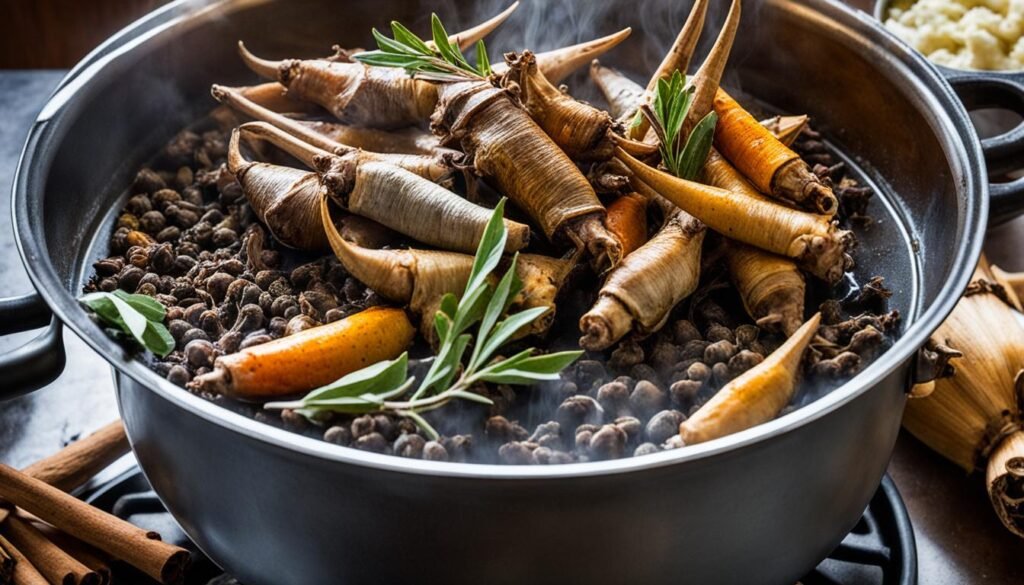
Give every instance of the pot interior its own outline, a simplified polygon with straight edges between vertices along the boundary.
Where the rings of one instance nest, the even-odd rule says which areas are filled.
[[[17,213],[24,214],[45,257],[29,259],[30,270],[46,272],[50,263],[63,289],[77,296],[94,260],[104,256],[115,213],[123,203],[134,172],[176,133],[216,106],[208,91],[212,83],[243,85],[259,81],[237,58],[236,44],[241,38],[254,53],[269,58],[328,55],[332,45],[372,47],[371,28],[386,29],[391,18],[426,32],[431,10],[440,13],[451,29],[468,26],[502,10],[508,1],[456,2],[392,0],[338,4],[314,0],[217,3],[172,21],[101,59],[102,67],[90,67],[59,93],[60,103],[45,109],[47,144],[29,171],[31,192],[22,194]],[[843,10],[818,0],[745,2],[743,20],[725,84],[735,92],[755,96],[768,112],[810,114],[815,125],[877,193],[869,209],[875,223],[858,233],[856,280],[882,275],[894,293],[889,306],[900,311],[905,331],[976,256],[977,244],[959,245],[976,234],[981,203],[953,123],[932,89],[912,79],[908,66],[888,52],[903,49],[887,37],[870,38],[831,19],[826,12]],[[633,36],[600,60],[626,72],[640,82],[657,64],[689,12],[689,4],[658,0],[625,3],[609,1],[534,0],[525,4],[487,40],[492,59],[504,51],[525,48],[544,50],[633,27]],[[67,295],[44,291],[78,330],[102,336]],[[698,55],[705,54],[728,6],[723,2],[711,6]],[[567,82],[577,95],[596,100],[596,92],[582,71]]]

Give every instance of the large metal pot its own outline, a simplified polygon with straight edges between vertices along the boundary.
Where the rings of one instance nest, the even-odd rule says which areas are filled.
[[[43,320],[40,297],[54,314],[112,363],[122,412],[136,456],[157,492],[197,545],[248,585],[351,582],[560,583],[792,583],[828,553],[857,521],[886,468],[897,432],[918,349],[951,309],[978,259],[990,200],[982,151],[962,105],[936,70],[866,16],[825,0],[772,0],[747,6],[729,81],[781,110],[810,113],[840,149],[868,168],[880,195],[872,210],[881,220],[861,238],[860,275],[884,274],[896,292],[893,301],[905,320],[900,340],[860,375],[825,397],[766,425],[701,445],[633,459],[547,467],[493,466],[413,461],[352,450],[291,434],[227,411],[175,387],[132,359],[94,325],[75,301],[91,261],[101,255],[132,172],[177,130],[210,108],[209,84],[252,81],[235,58],[234,43],[239,37],[267,56],[316,55],[335,42],[369,44],[368,30],[393,18],[421,24],[432,8],[459,25],[473,21],[472,10],[428,1],[211,3],[200,0],[171,4],[120,33],[73,70],[45,107],[29,136],[14,188],[15,222],[20,249],[39,295],[3,305],[7,330]],[[560,30],[577,21],[565,15],[586,12],[601,34],[632,24],[635,37],[604,61],[636,72],[665,46],[686,13],[672,3],[532,1],[489,42],[492,48],[509,47],[531,19]],[[37,365],[36,377],[59,368],[57,321],[33,346],[5,358],[6,364]],[[997,204],[1009,216],[1024,185],[1002,186]],[[26,376],[5,378],[8,394],[27,389]],[[670,35],[651,36],[657,24]]]

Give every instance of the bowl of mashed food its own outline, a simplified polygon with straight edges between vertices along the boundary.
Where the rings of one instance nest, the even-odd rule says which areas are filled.
[[[876,6],[875,16],[892,32],[937,64],[956,69],[999,71],[1024,71],[1024,0],[880,0]]]

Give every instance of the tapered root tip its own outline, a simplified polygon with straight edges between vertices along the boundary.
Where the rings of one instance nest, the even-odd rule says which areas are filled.
[[[270,80],[279,80],[281,77],[281,67],[284,62],[278,61],[272,61],[260,58],[252,54],[245,46],[243,41],[238,41],[238,47],[239,55],[248,68],[260,76]]]
[[[204,374],[199,375],[187,384],[187,388],[194,391],[221,394],[227,394],[231,383],[231,378],[230,371],[221,364],[215,363],[214,370]]]
[[[505,21],[518,7],[521,2],[517,1],[503,11],[494,17],[469,29],[450,36],[449,41],[457,44],[462,51],[468,50],[480,40],[484,38]]]
[[[562,81],[573,72],[599,56],[612,49],[630,36],[632,29],[628,27],[613,34],[594,40],[563,48],[536,54],[538,68],[551,83],[556,84]]]
[[[579,341],[580,347],[589,351],[598,351],[608,348],[614,341],[610,328],[608,323],[599,316],[593,315],[588,313],[581,318],[580,323],[580,329],[583,334]]]

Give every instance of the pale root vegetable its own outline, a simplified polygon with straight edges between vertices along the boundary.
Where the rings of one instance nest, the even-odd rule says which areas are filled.
[[[345,375],[383,360],[395,359],[411,344],[415,331],[403,309],[372,307],[338,321],[310,328],[294,334],[216,358],[213,371],[196,377],[189,385],[194,390],[217,393],[240,399],[259,402],[294,396],[327,384]]]
[[[852,233],[840,229],[830,217],[796,210],[760,196],[755,197],[739,191],[732,191],[678,178],[653,168],[618,150],[616,156],[627,165],[634,174],[633,179],[640,182],[700,220],[712,229],[730,238],[782,256],[795,259],[802,268],[831,285],[838,283],[846,270],[854,264],[848,253],[854,242]]]
[[[460,50],[465,51],[473,47],[476,43],[484,38],[504,22],[518,7],[520,3],[517,0],[502,12],[491,18],[477,25],[463,31],[449,35],[448,39],[450,43],[456,44]],[[432,48],[436,48],[434,44],[433,40],[428,40],[426,44]]]
[[[609,113],[578,101],[552,84],[539,70],[534,56],[529,50],[522,53],[505,55],[509,70],[504,83],[514,80],[520,89],[520,100],[532,118],[571,159],[586,161],[598,161],[610,159],[616,144],[637,156],[647,156],[657,153],[656,147],[629,140],[613,133],[613,120]]]
[[[741,15],[741,5],[740,0],[732,0],[731,6],[717,38],[708,55],[689,82],[696,88],[681,131],[681,136],[688,136],[691,131],[701,119],[713,110],[715,97],[739,26]],[[722,131],[716,128],[716,136]]]
[[[609,230],[613,232],[619,240],[622,246],[622,252],[624,257],[636,250],[647,241],[647,198],[637,193],[629,193],[619,197],[608,206],[606,223]]]
[[[358,62],[333,61],[318,59],[272,61],[256,57],[239,41],[239,52],[246,65],[257,74],[282,83],[294,98],[312,102],[322,107],[344,123],[385,129],[398,128],[422,122],[429,117],[437,101],[436,84],[413,78],[401,69],[370,67]]]
[[[628,126],[631,122],[639,104],[644,96],[644,88],[617,70],[612,68],[601,65],[599,61],[595,59],[590,65],[590,78],[597,86],[608,103],[610,115]]]
[[[831,189],[820,180],[800,157],[778,139],[723,90],[719,89],[714,98],[714,108],[719,117],[714,143],[720,152],[762,192],[832,216],[838,210],[838,202]]]
[[[630,36],[631,28],[626,28],[607,36],[577,44],[536,54],[537,65],[540,72],[551,84],[558,84],[572,73],[613,48]],[[504,76],[508,69],[507,64],[502,62],[493,64],[493,73]]]
[[[458,152],[443,148],[436,137],[418,128],[413,127],[390,131],[331,122],[299,119],[287,116],[250,98],[246,88],[232,88],[214,84],[211,90],[213,97],[225,105],[252,119],[268,123],[293,136],[326,151],[341,155],[353,149],[360,149],[383,154],[413,154],[437,157],[440,163],[445,155],[458,161]],[[279,83],[266,84],[284,89]]]
[[[729,382],[684,422],[680,424],[680,437],[685,445],[697,444],[745,430],[774,419],[793,398],[799,377],[802,358],[809,343],[816,335],[821,317],[819,312],[805,323],[782,345],[760,363]]]
[[[519,254],[516,266],[516,273],[522,284],[522,289],[512,301],[512,308],[518,311],[541,307],[547,307],[548,311],[536,319],[529,325],[523,329],[520,335],[542,335],[550,329],[556,315],[556,299],[575,263],[574,258],[553,258],[536,254]]]
[[[746,311],[762,329],[780,331],[790,337],[799,328],[803,318],[805,295],[805,279],[793,261],[747,245],[731,242],[726,245],[725,258],[730,275]]]
[[[234,175],[255,214],[281,244],[301,250],[316,251],[327,248],[328,242],[320,223],[318,203],[324,191],[318,173],[271,164],[246,160],[240,151],[239,140],[240,132],[236,129],[232,134],[229,146],[227,163],[229,171]]]
[[[432,120],[432,129],[444,137],[446,143],[459,144],[471,159],[476,170],[536,222],[547,238],[556,241],[562,239],[570,242],[578,249],[586,249],[600,268],[614,266],[621,258],[621,244],[603,223],[606,213],[591,185],[572,161],[525,112],[512,101],[506,91],[484,82],[458,82],[439,85],[440,102]]]
[[[261,197],[250,189],[243,172],[239,180],[257,215],[275,232],[298,229],[284,224],[295,218],[303,222],[302,231],[322,231],[320,224],[320,198],[325,193],[347,211],[375,221],[395,231],[439,248],[471,253],[475,251],[491,213],[489,209],[477,205],[420,176],[388,163],[369,160],[359,150],[343,157],[337,157],[317,149],[263,123],[252,123],[241,126],[239,133],[246,136],[254,135],[270,141],[318,171],[319,189],[287,190],[285,194],[292,195],[286,200],[275,200],[273,191]],[[505,219],[509,235],[506,242],[506,251],[518,251],[528,243],[530,230],[527,225]],[[233,137],[229,150],[231,159],[239,157],[236,141]],[[262,168],[268,172],[275,170],[285,175],[291,169],[269,165]],[[233,161],[230,168],[234,171],[239,165]],[[309,225],[310,218],[315,218],[316,222]]]
[[[702,31],[709,0],[696,0],[684,24],[671,47],[650,79],[643,95],[630,111],[624,111],[621,119],[632,119],[637,109],[644,103],[650,103],[656,90],[657,84],[660,79],[669,79],[676,70],[685,76]],[[648,134],[650,127],[646,118],[642,118],[637,125],[630,127],[627,134],[630,138],[638,140],[644,139]]]
[[[908,401],[902,424],[910,433],[936,451],[968,472],[984,469],[986,484],[994,510],[1006,528],[1018,536],[1024,537],[1024,506],[1020,495],[1024,492],[1024,434],[1020,426],[1024,409],[1024,333],[1001,285],[991,280],[991,273],[983,261],[977,268],[965,293],[944,323],[932,334],[933,341],[962,352],[963,357],[952,362],[954,374],[934,380],[932,392]]]
[[[580,341],[581,347],[594,351],[605,349],[631,332],[641,336],[646,336],[660,329],[665,323],[672,309],[695,290],[699,282],[701,249],[705,233],[704,225],[683,211],[677,211],[649,241],[623,259],[622,263],[610,272],[600,290],[596,304],[580,319],[580,328],[583,335]]]

